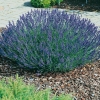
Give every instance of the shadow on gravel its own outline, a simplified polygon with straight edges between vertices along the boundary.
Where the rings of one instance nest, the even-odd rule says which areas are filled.
[[[31,4],[31,2],[26,2],[22,5],[28,7],[33,7]]]

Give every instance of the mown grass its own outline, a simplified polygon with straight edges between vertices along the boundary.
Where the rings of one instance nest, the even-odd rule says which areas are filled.
[[[15,79],[11,77],[7,79],[9,80],[5,81],[5,79],[2,79],[0,82],[0,100],[71,100],[75,99],[70,95],[72,94],[68,94],[64,95],[63,94],[59,96],[54,95],[54,96],[51,97],[53,98],[50,97],[51,91],[49,88],[44,90],[38,91],[36,89],[34,85],[33,83],[33,85],[27,84],[24,83],[22,77],[19,77],[18,74],[16,74]]]

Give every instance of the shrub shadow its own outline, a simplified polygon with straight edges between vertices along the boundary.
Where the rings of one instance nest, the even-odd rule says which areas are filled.
[[[28,7],[33,7],[31,4],[31,2],[26,2],[22,5]]]

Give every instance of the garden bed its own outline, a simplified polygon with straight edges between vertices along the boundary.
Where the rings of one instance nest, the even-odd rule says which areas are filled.
[[[26,70],[24,70],[20,68],[15,68],[18,67],[15,63],[8,59],[0,56],[0,79],[4,78],[5,75],[7,77],[14,76],[18,73],[19,76],[23,76],[23,80],[26,84],[30,83],[32,84],[34,83],[39,90],[41,90],[49,87],[50,88],[51,88],[53,93],[57,93],[57,95],[64,93],[72,93],[77,99],[78,100],[99,100],[100,98],[100,61],[92,62],[94,63],[89,63],[76,69],[66,73],[48,73],[44,75],[42,75],[38,73],[30,72]],[[74,5],[74,3],[70,5],[71,4],[67,2],[65,7],[62,7],[64,3],[64,2],[60,4],[62,5],[58,7],[56,6],[53,7],[58,8],[65,8],[67,7],[68,9],[79,10],[92,11],[100,11],[99,5],[96,9],[94,5],[93,7],[95,8],[89,10],[90,9],[84,9],[92,6],[89,5],[86,5],[89,7],[84,6],[84,7]],[[0,32],[4,30],[6,28],[0,28]]]
[[[74,1],[76,0],[63,0],[63,2],[61,2],[60,6],[54,6],[54,8],[60,8],[64,9],[75,10],[88,11],[92,12],[93,11],[99,12],[100,10],[100,1],[99,3],[97,2],[93,3],[95,2],[88,2],[86,5],[86,2],[78,2],[78,0]],[[86,0],[84,0],[84,1],[85,1]]]
[[[98,61],[88,64],[85,65],[75,69],[75,70],[65,73],[50,73],[43,75],[42,75],[38,73],[30,72],[26,70],[24,70],[20,68],[15,68],[18,67],[15,63],[8,59],[3,57],[0,57],[0,80],[5,77],[8,77],[13,76],[13,77],[17,74],[24,77],[23,80],[26,84],[30,83],[31,84],[35,84],[36,87],[40,90],[47,89],[45,88],[50,88],[52,89],[52,93],[57,93],[57,95],[64,93],[72,93],[77,99],[78,100],[99,100],[100,94],[100,61]]]

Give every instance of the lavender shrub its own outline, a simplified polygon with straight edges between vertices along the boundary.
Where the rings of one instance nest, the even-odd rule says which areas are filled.
[[[13,22],[9,22],[9,25],[8,25],[6,30],[2,32],[2,36],[0,38],[0,55],[11,59],[17,62],[20,67],[26,68],[40,72],[64,72],[69,71],[77,67],[86,63],[94,61],[99,59],[100,55],[99,50],[97,50],[100,44],[100,33],[98,30],[97,32],[97,27],[89,20],[85,19],[81,19],[80,16],[79,16],[72,14],[73,15],[68,14],[64,11],[54,10],[33,10],[35,11],[30,10],[32,11],[24,15],[20,16],[20,19],[16,21],[18,22],[16,24]]]

